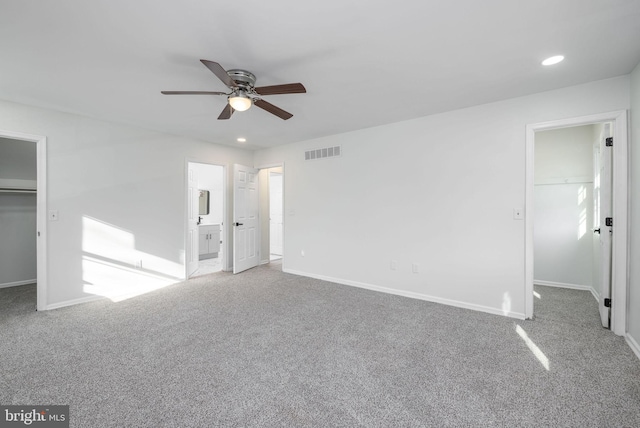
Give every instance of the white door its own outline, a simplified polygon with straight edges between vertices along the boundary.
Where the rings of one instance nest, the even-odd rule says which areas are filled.
[[[281,256],[283,249],[283,174],[271,172],[269,179],[269,193],[270,201],[269,205],[270,213],[270,254]]]
[[[199,251],[198,219],[199,213],[199,194],[197,186],[197,172],[191,163],[188,163],[188,169],[187,192],[187,249],[186,253],[187,257],[187,277],[189,277],[198,269]]]
[[[233,270],[234,274],[241,272],[256,266],[259,264],[259,255],[258,251],[259,247],[258,218],[259,207],[258,188],[258,170],[250,167],[234,164],[234,198],[233,209],[234,213],[233,230]]]
[[[612,147],[606,147],[606,139],[611,136],[610,124],[605,124],[603,128],[603,134],[600,139],[599,152],[594,161],[596,169],[595,189],[596,217],[597,223],[594,232],[598,232],[600,248],[598,252],[600,256],[600,281],[601,289],[599,306],[602,324],[605,328],[610,328],[611,271],[612,239],[613,228],[607,225],[607,218],[612,218],[612,198],[611,200],[612,188],[611,176],[612,168]],[[594,261],[598,264],[598,259]]]

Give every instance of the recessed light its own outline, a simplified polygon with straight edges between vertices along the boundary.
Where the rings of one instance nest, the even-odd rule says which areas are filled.
[[[547,66],[553,65],[558,63],[564,60],[564,56],[560,55],[556,55],[558,56],[553,56],[548,58],[543,61],[542,60],[542,65]]]
[[[237,142],[242,142],[240,143],[246,142],[246,138],[240,137],[241,138],[237,138]]]

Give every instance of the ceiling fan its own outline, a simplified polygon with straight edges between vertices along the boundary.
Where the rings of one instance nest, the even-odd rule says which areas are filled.
[[[228,103],[219,116],[217,120],[223,120],[230,119],[234,111],[244,111],[249,109],[253,103],[258,107],[285,120],[292,118],[292,114],[262,99],[262,96],[270,95],[285,94],[306,93],[305,87],[300,83],[294,83],[259,87],[255,87],[256,77],[253,73],[240,69],[232,69],[227,71],[219,64],[212,61],[201,59],[200,61],[211,71],[230,89],[229,93],[221,92],[199,91],[161,91],[162,94],[169,95],[223,95],[227,96]]]

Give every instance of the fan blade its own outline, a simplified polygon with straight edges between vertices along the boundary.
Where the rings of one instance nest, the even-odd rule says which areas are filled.
[[[237,86],[235,82],[228,74],[224,68],[219,64],[215,62],[207,60],[201,59],[201,62],[211,71],[227,86],[231,88]]]
[[[199,91],[198,91],[161,91],[162,94],[167,95],[227,95],[226,93],[222,92]]]
[[[232,108],[230,104],[227,104],[221,113],[218,118],[218,120],[223,120],[230,119],[232,115],[235,110]]]
[[[261,99],[255,99],[254,102],[255,105],[260,108],[279,117],[284,120],[290,119],[293,115],[270,103]]]
[[[293,83],[289,84],[275,85],[270,86],[256,87],[255,90],[259,95],[266,95],[287,94],[302,93],[306,93],[305,87],[300,83]]]

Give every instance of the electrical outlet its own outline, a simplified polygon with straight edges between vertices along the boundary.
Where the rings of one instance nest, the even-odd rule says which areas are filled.
[[[416,263],[412,263],[412,272],[417,274],[418,272],[419,274],[419,265]]]
[[[398,266],[398,262],[396,260],[392,260],[390,263],[390,269],[393,270],[397,270]]]

